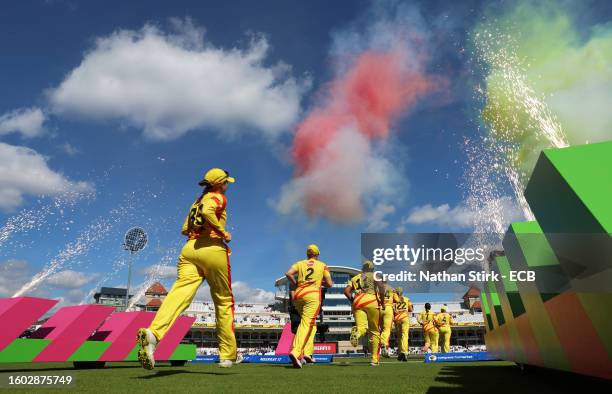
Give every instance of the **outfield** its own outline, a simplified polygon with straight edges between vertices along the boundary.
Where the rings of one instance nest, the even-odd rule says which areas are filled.
[[[350,393],[371,392],[438,393],[462,392],[471,393],[477,392],[490,393],[510,392],[527,393],[567,392],[571,389],[594,389],[593,384],[608,392],[610,383],[551,372],[523,373],[511,362],[492,362],[437,364],[426,364],[421,361],[402,363],[390,360],[378,367],[371,367],[365,359],[336,358],[333,364],[308,365],[301,370],[295,370],[286,365],[241,364],[229,369],[221,369],[215,364],[195,363],[180,367],[173,367],[161,362],[154,371],[144,371],[137,363],[109,363],[104,369],[76,370],[68,363],[38,364],[1,364],[0,369],[4,380],[7,373],[31,374],[36,373],[49,375],[70,374],[75,378],[75,389],[81,392],[112,392],[116,393],[135,392],[159,393],[184,392],[262,392],[271,393],[319,392]],[[51,392],[66,392],[66,388],[59,390],[45,389],[36,391]]]

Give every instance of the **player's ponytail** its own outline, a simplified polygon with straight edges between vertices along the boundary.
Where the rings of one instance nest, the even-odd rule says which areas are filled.
[[[204,196],[211,191],[212,187],[212,186],[208,181],[204,181],[202,182],[203,190],[200,196],[196,199],[196,203],[197,203],[201,202]]]

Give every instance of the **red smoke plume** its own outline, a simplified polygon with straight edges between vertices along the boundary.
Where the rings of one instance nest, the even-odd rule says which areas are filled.
[[[296,166],[296,177],[293,184],[299,185],[297,193],[307,213],[311,215],[321,215],[343,222],[358,220],[362,215],[362,197],[373,174],[367,174],[370,160],[376,160],[370,149],[370,140],[387,138],[392,123],[412,107],[421,96],[437,88],[439,84],[436,79],[424,74],[419,68],[414,66],[416,59],[410,59],[404,50],[375,51],[369,50],[360,54],[346,72],[327,85],[323,103],[315,107],[297,127],[293,144],[293,156]],[[346,140],[364,140],[356,151],[346,148]],[[338,143],[339,134],[347,130],[351,138],[343,137],[342,143]],[[327,173],[332,176],[327,179],[334,182],[324,187],[318,183],[325,181]],[[362,155],[356,160],[351,155]]]

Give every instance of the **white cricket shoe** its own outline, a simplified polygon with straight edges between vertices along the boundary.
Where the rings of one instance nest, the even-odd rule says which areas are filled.
[[[308,355],[304,355],[302,360],[306,363],[309,364],[316,363],[316,361],[313,356]]]
[[[219,367],[222,368],[229,368],[233,366],[233,362],[230,360],[221,360],[219,363]]]
[[[295,356],[291,353],[289,353],[289,357],[292,363],[294,368],[298,368],[300,369],[302,368],[302,364],[300,359]]]
[[[149,328],[142,328],[138,330],[137,341],[140,347],[138,351],[138,359],[144,369],[151,370],[155,367],[155,362],[154,355],[155,349],[158,343],[157,339],[153,333]]]
[[[239,364],[243,362],[244,361],[244,357],[240,354],[238,354],[236,359],[234,363],[237,364]]]

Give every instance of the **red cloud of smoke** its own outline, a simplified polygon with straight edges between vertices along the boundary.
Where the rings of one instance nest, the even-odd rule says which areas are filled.
[[[385,179],[392,179],[391,174],[385,172],[394,171],[386,159],[372,152],[371,142],[376,139],[386,139],[394,121],[411,109],[422,96],[441,87],[441,80],[423,73],[418,57],[403,49],[382,50],[367,50],[358,55],[347,71],[328,84],[321,97],[321,102],[313,108],[296,128],[292,152],[296,167],[294,181],[285,187],[280,201],[285,207],[300,203],[309,216],[323,216],[339,222],[352,222],[363,218],[363,194],[376,193],[376,189],[390,187]]]

